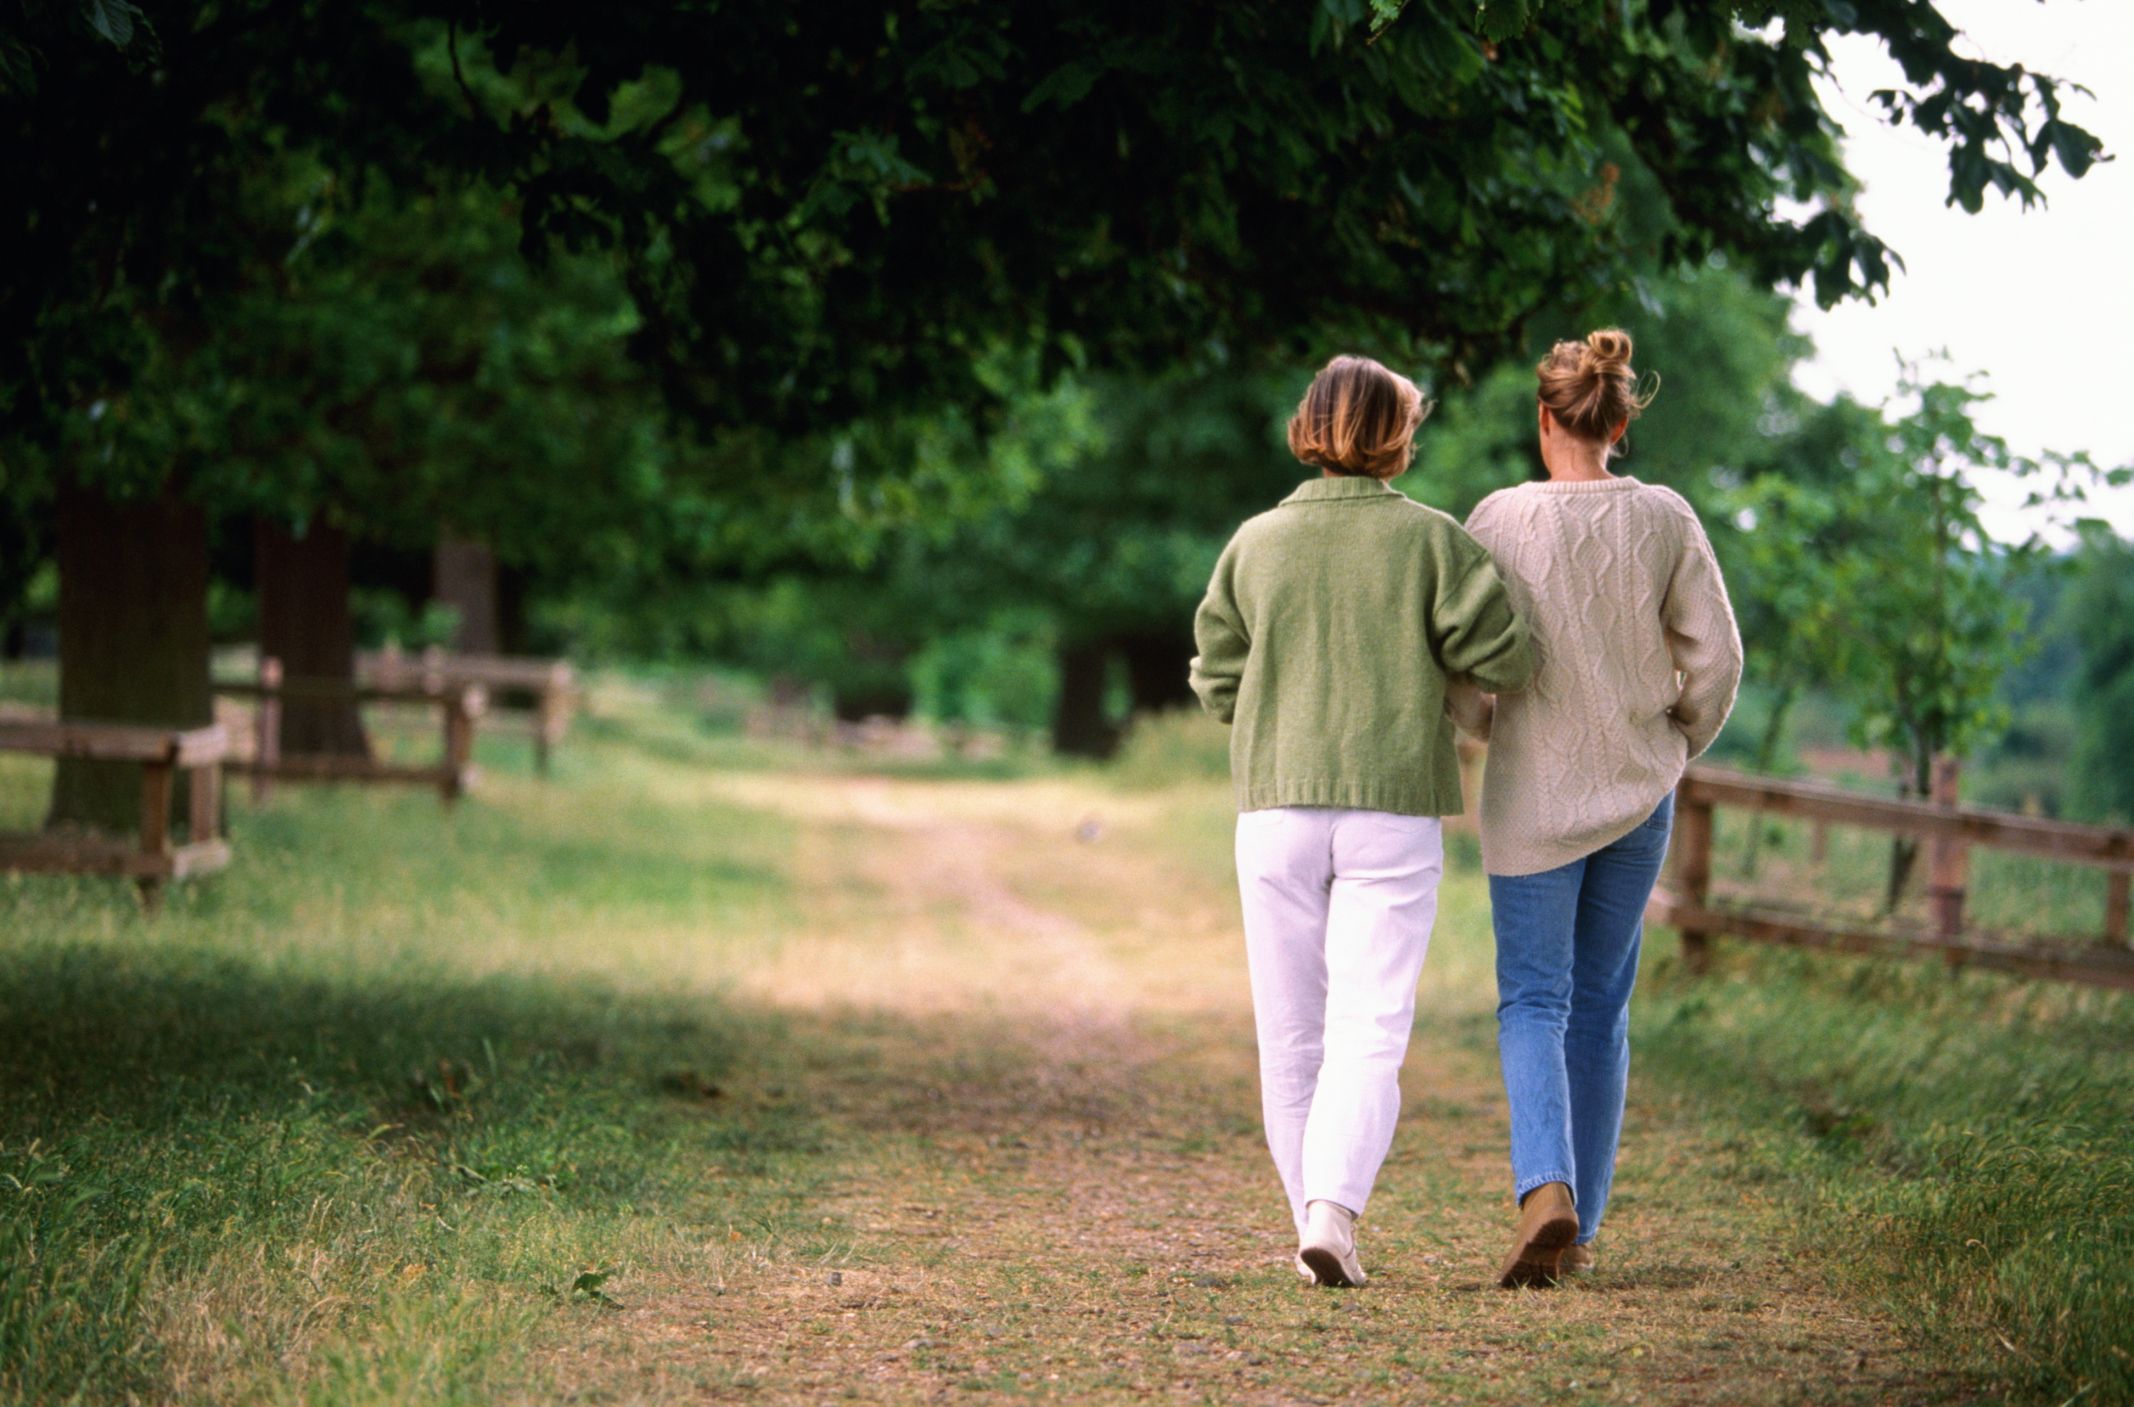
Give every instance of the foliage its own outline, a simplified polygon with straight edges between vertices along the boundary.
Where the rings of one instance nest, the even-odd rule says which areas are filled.
[[[1844,553],[1864,551],[1877,529],[1872,521],[1855,519],[1857,480],[1864,471],[1865,450],[1887,433],[1878,411],[1844,397],[1821,406],[1795,394],[1781,398],[1776,432],[1752,448],[1742,477],[1716,497],[1715,540],[1727,573],[1751,678],[1771,692],[1761,731],[1748,760],[1755,771],[1778,769],[1794,705],[1808,692],[1838,688],[1839,673],[1853,646],[1851,619],[1837,579]]]
[[[1,62],[18,255],[0,276],[0,386],[27,441],[78,473],[130,484],[167,467],[151,454],[130,465],[76,452],[81,416],[149,413],[133,394],[143,371],[228,331],[225,299],[304,241],[304,204],[263,225],[248,215],[259,170],[311,165],[348,193],[380,185],[389,201],[485,185],[510,197],[529,252],[613,247],[636,314],[629,349],[706,432],[758,429],[801,440],[916,408],[997,408],[1004,394],[986,367],[1029,354],[1040,383],[1070,364],[1147,368],[1341,335],[1459,366],[1484,362],[1549,298],[1621,285],[1633,260],[1684,261],[1724,248],[1757,283],[1812,279],[1826,301],[1882,282],[1887,256],[1851,213],[1831,131],[1809,82],[1826,31],[1883,33],[1928,97],[1896,108],[1950,144],[1953,188],[2030,191],[1996,144],[2079,171],[2096,153],[2095,139],[2060,120],[2051,79],[1958,56],[1932,11],[1895,3],[1827,4],[1481,6],[1471,25],[1443,7],[1412,7],[1377,29],[1363,0],[1190,11],[1148,5],[829,8],[801,23],[782,7],[614,11],[580,4],[465,11],[437,0],[308,5],[264,24],[250,7],[49,0],[23,7]],[[1669,217],[1656,249],[1631,246],[1609,215],[1620,149],[1664,192]],[[1769,217],[1780,195],[1812,212],[1797,222]]]
[[[39,568],[45,563],[49,550],[51,503],[40,494],[10,494],[0,491],[0,637],[26,613]],[[5,488],[4,470],[0,470],[0,490]]]
[[[1269,506],[1303,475],[1280,441],[1281,426],[1308,371],[1279,379],[1243,373],[1176,374],[1144,380],[1112,377],[1089,386],[1090,432],[1029,498],[973,521],[910,563],[911,586],[983,610],[1003,599],[1040,604],[1055,615],[1065,636],[1087,639],[1175,627],[1190,614],[1220,548],[1241,517]]]
[[[936,633],[919,648],[910,665],[916,711],[936,721],[1031,732],[1043,729],[1051,721],[1058,697],[1053,655],[1057,646],[1057,624],[1050,614],[1035,606],[1001,607],[973,626]]]
[[[1674,488],[1707,511],[1719,505],[1714,488],[1741,479],[1764,454],[1774,419],[1799,398],[1786,383],[1790,366],[1807,348],[1786,326],[1788,300],[1756,285],[1722,257],[1690,268],[1643,268],[1631,289],[1578,306],[1552,307],[1534,320],[1532,339],[1520,351],[1444,402],[1417,437],[1417,466],[1400,485],[1412,495],[1463,518],[1488,493],[1541,473],[1536,445],[1534,365],[1558,338],[1577,338],[1593,327],[1615,325],[1632,329],[1636,345],[1634,364],[1659,390],[1652,409],[1626,436],[1616,470]],[[1630,193],[1625,204],[1648,207],[1657,197]]]
[[[1924,795],[1936,754],[1964,755],[1993,736],[2008,717],[1999,692],[2004,674],[2030,651],[2024,602],[2009,592],[2010,579],[2050,558],[2050,546],[2040,530],[2014,544],[1994,541],[1982,521],[1981,479],[1988,473],[2026,482],[2031,509],[2064,516],[2101,477],[2086,455],[2025,457],[1976,427],[1970,411],[1985,395],[1972,385],[1922,381],[1915,367],[1904,389],[1917,405],[1891,422],[1840,404],[1811,418],[1807,445],[1834,446],[1842,471],[1823,478],[1829,460],[1798,476],[1779,466],[1755,475],[1736,498],[1750,590],[1773,647],[1771,674],[1785,686],[1823,680],[1853,706],[1859,742],[1893,749],[1906,790]]]
[[[1279,374],[1235,370],[1149,379],[1107,378],[1089,384],[1092,433],[1065,467],[1045,477],[1028,500],[999,507],[883,577],[883,588],[904,595],[914,616],[977,621],[1005,598],[1050,615],[1061,640],[1104,643],[1128,653],[1168,649],[1173,657],[1150,666],[1181,676],[1191,643],[1184,630],[1217,554],[1240,520],[1273,505],[1304,474],[1282,443],[1282,426],[1309,373],[1302,367]],[[1619,306],[1551,312],[1550,335],[1639,313],[1640,365],[1664,368],[1664,400],[1636,432],[1636,454],[1626,467],[1710,504],[1715,484],[1739,479],[1768,455],[1765,432],[1779,405],[1800,399],[1785,387],[1786,368],[1799,343],[1785,328],[1785,302],[1716,261],[1700,268],[1640,276],[1651,310]],[[1524,356],[1492,371],[1441,407],[1418,433],[1415,467],[1396,485],[1419,500],[1461,516],[1488,491],[1527,478],[1533,458],[1533,371]],[[1157,694],[1137,700],[1143,706],[1175,701]]]
[[[2082,654],[2074,679],[2073,702],[2076,713],[2076,736],[2070,766],[2074,804],[2096,819],[2114,818],[2123,823],[2134,821],[2134,544],[2098,532],[2087,537],[2077,559],[2077,575],[2062,603],[2062,627],[2081,642]]]

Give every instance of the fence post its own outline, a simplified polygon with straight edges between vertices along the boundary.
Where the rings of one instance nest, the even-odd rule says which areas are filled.
[[[485,704],[485,694],[479,685],[462,685],[446,688],[443,696],[445,773],[441,786],[442,799],[449,807],[466,793],[472,761],[475,717]]]
[[[2128,941],[2130,897],[2130,872],[2124,869],[2107,870],[2107,885],[2105,909],[2105,939],[2108,944],[2123,945]]]
[[[1931,914],[1937,936],[1954,941],[1961,936],[1968,875],[1968,845],[1961,837],[1936,835],[1930,843],[1929,883],[1928,888]],[[1945,755],[1935,758],[1931,778],[1930,800],[1937,806],[1952,811],[1957,808],[1961,765],[1956,757]],[[1951,950],[1945,954],[1951,967],[1961,966],[1963,954]]]
[[[560,662],[550,667],[539,692],[534,737],[534,760],[537,773],[544,777],[550,775],[551,751],[562,735],[567,715],[571,672],[568,666]]]
[[[212,762],[194,766],[189,771],[190,792],[189,797],[188,842],[198,844],[219,837],[221,824],[221,789],[224,763],[219,759]]]
[[[282,664],[277,657],[263,656],[258,663],[260,692],[255,712],[255,735],[252,795],[255,804],[263,804],[271,794],[273,772],[278,765],[280,753],[281,689],[283,678]]]
[[[426,691],[437,692],[446,688],[446,658],[444,650],[440,646],[430,645],[423,650],[420,657],[421,685]]]
[[[1713,833],[1713,808],[1709,803],[1693,797],[1687,780],[1678,788],[1672,885],[1679,902],[1696,911],[1706,906],[1709,884]],[[1692,974],[1702,974],[1709,966],[1709,936],[1703,929],[1677,922],[1686,967]]]

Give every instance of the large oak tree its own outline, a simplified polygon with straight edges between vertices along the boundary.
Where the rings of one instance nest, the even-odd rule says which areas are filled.
[[[64,710],[197,722],[206,661],[198,632],[157,627],[197,589],[201,507],[226,509],[232,420],[193,412],[194,373],[245,331],[233,322],[260,275],[306,244],[308,204],[260,210],[260,173],[293,162],[327,172],[337,188],[410,203],[482,188],[509,196],[526,254],[606,252],[634,305],[627,347],[704,453],[683,525],[704,537],[777,529],[806,539],[903,472],[904,427],[946,411],[979,433],[1016,389],[1071,365],[1130,371],[1361,338],[1459,373],[1511,346],[1535,308],[1620,284],[1634,266],[1723,252],[1761,284],[1809,281],[1827,302],[1884,281],[1889,255],[1853,214],[1830,123],[1809,83],[1830,32],[1878,33],[1906,69],[1890,113],[1948,143],[1953,198],[1974,209],[1988,186],[2028,199],[2048,159],[2079,175],[2098,153],[2094,138],[2060,119],[2051,79],[1958,54],[1953,29],[1920,0],[1781,0],[1728,4],[1603,0],[1456,5],[1046,3],[813,7],[749,4],[476,6],[449,0],[23,0],[0,38],[0,115],[12,196],[0,225],[0,376],[8,497],[61,494]],[[364,473],[336,477],[292,452],[240,491],[350,521],[393,509]],[[1670,210],[1658,251],[1639,248],[1610,211],[1625,159],[1664,191]],[[114,569],[108,546],[145,511],[162,515],[154,585]],[[552,521],[555,486],[533,475],[497,517]],[[111,820],[88,787],[59,789],[60,819]],[[792,511],[767,518],[748,509],[788,494]]]

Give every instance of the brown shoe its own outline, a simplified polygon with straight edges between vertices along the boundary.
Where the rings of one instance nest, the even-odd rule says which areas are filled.
[[[1569,1186],[1560,1182],[1549,1182],[1531,1190],[1522,1201],[1514,1245],[1499,1269],[1499,1284],[1505,1288],[1554,1285],[1558,1277],[1558,1264],[1561,1252],[1576,1237],[1579,1227]]]
[[[1595,1253],[1590,1244],[1574,1243],[1564,1247],[1559,1256],[1557,1266],[1559,1276],[1588,1275],[1597,1271],[1597,1261]]]

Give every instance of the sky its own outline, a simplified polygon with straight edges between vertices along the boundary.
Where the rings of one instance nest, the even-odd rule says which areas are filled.
[[[1865,185],[1858,205],[1868,227],[1901,255],[1906,265],[1876,304],[1848,303],[1824,313],[1803,293],[1794,324],[1816,341],[1816,355],[1796,372],[1797,385],[1823,399],[1841,390],[1874,404],[1895,393],[1899,356],[1915,360],[1943,350],[1952,358],[1945,374],[1984,372],[1995,399],[1977,413],[1982,428],[2005,438],[2018,453],[2089,451],[2101,466],[2134,464],[2134,2],[2121,0],[1939,0],[1938,9],[1965,33],[1961,51],[2084,84],[2095,97],[2063,90],[2063,117],[2093,131],[2118,160],[2095,166],[2078,182],[2053,163],[2040,181],[2049,201],[2029,210],[1989,189],[1979,215],[1947,204],[1946,150],[1921,131],[1889,127],[1869,98],[1874,89],[1902,86],[1902,75],[1878,41],[1846,38],[1831,42],[1833,83],[1824,85],[1825,106],[1846,130],[1846,165]],[[2035,523],[2019,508],[2020,489],[1989,485],[1990,527],[2003,538],[2023,537]],[[2090,510],[2134,537],[2134,486],[2105,491]]]

